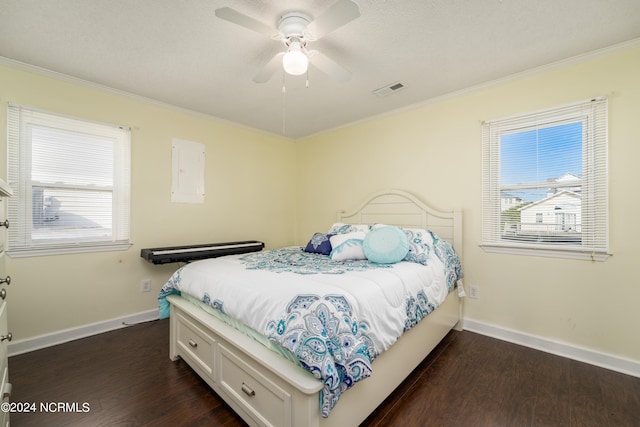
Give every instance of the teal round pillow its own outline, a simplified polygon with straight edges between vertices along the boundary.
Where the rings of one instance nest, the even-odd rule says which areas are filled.
[[[405,258],[409,250],[408,238],[402,229],[394,226],[383,226],[385,227],[376,228],[367,233],[363,243],[363,250],[366,258],[375,263],[386,264],[390,264],[398,262]]]

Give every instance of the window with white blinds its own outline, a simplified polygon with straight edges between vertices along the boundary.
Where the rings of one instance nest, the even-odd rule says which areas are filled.
[[[607,98],[599,98],[513,117],[484,122],[482,130],[483,192],[482,246],[486,251],[597,260],[605,260],[609,254],[608,241]]]
[[[128,128],[63,116],[10,103],[8,110],[8,182],[15,196],[8,199],[8,216],[10,223],[8,234],[8,253],[12,256],[26,256],[125,249],[129,247],[130,159],[130,132]]]

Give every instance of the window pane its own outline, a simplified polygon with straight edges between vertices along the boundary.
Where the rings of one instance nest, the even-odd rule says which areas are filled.
[[[525,130],[502,135],[500,139],[500,155],[501,226],[504,239],[534,242],[579,244],[581,240],[581,192],[583,130],[582,121],[559,125]]]
[[[83,186],[92,185],[110,188],[113,184],[113,162],[114,140],[94,135],[51,128],[38,127],[32,129],[32,180],[42,183],[63,183],[69,185]]]
[[[32,193],[32,217],[33,221],[32,240],[38,240],[51,239],[55,240],[62,239],[77,239],[82,240],[95,237],[110,237],[112,228],[112,192],[49,188],[43,187],[34,187]]]
[[[500,182],[503,187],[507,186],[522,187],[526,185],[535,188],[546,189],[551,181],[568,173],[578,176],[582,176],[582,122],[576,122],[563,125],[506,134],[500,138],[501,160]],[[533,201],[539,199],[536,192],[527,197],[528,201]]]

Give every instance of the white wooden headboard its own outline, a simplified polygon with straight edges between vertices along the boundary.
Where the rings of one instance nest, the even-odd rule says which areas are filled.
[[[357,210],[348,212],[342,211],[337,213],[337,221],[354,224],[374,224],[379,223],[409,228],[421,228],[428,229],[434,232],[440,237],[451,243],[459,256],[462,257],[462,210],[442,211],[431,208],[409,193],[399,190],[389,189],[372,194]]]

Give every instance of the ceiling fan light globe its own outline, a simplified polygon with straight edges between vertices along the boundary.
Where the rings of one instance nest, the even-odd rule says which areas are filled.
[[[283,57],[283,67],[285,71],[289,74],[294,75],[301,75],[307,72],[308,65],[309,59],[306,54],[299,50],[289,50]]]

